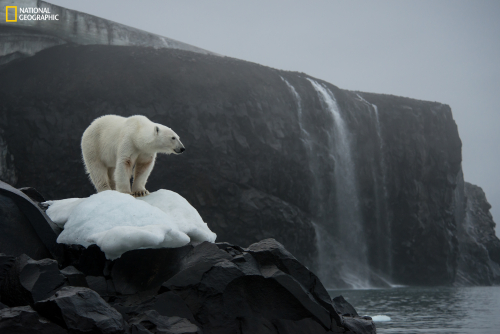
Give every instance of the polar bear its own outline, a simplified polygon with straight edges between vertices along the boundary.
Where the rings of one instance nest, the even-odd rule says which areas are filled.
[[[154,123],[144,116],[138,115],[126,118],[114,115],[105,115],[94,120],[83,134],[81,144],[83,158],[86,170],[97,191],[114,190],[124,193],[131,194],[135,197],[145,196],[149,194],[145,187],[146,182],[153,168],[157,153],[180,154],[186,150],[175,131],[163,125]],[[133,184],[131,190],[130,181],[133,172]]]

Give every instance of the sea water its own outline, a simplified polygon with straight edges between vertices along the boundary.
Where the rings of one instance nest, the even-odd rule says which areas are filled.
[[[359,315],[370,315],[374,320],[379,334],[390,333],[402,333],[406,334],[419,333],[457,334],[462,333],[473,334],[500,334],[500,287],[400,287],[387,289],[345,290],[328,290],[332,298],[341,295],[354,306]]]

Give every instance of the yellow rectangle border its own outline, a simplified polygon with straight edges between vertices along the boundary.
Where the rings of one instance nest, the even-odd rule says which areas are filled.
[[[17,6],[6,6],[6,22],[17,22]],[[11,20],[8,19],[8,9],[10,8],[14,8],[15,10],[15,19]]]

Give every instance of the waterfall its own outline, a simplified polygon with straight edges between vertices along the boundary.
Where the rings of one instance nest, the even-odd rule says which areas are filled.
[[[301,135],[305,135],[306,139],[309,139],[310,136],[308,132],[304,129],[303,125],[302,114],[302,104],[300,96],[297,92],[296,90],[287,80],[280,76],[281,78],[285,83],[288,87],[292,94],[297,104],[297,110],[299,123],[299,127],[301,131]],[[310,146],[310,142],[306,142],[309,146]],[[308,150],[309,154],[310,150]]]
[[[334,186],[333,195],[327,197],[335,199],[333,203],[326,203],[334,208],[334,216],[325,212],[320,212],[315,223],[317,232],[318,250],[322,268],[319,274],[321,278],[328,285],[338,285],[332,277],[340,277],[347,287],[361,288],[370,286],[369,281],[370,272],[367,263],[367,249],[364,234],[357,187],[356,178],[349,131],[341,114],[333,93],[328,89],[315,81],[308,78],[326,109],[333,115],[333,126],[329,134],[329,153],[334,162],[334,169],[332,174]]]
[[[372,170],[376,207],[377,239],[379,243],[377,249],[377,260],[375,264],[379,273],[384,273],[386,277],[390,280],[392,272],[392,258],[391,251],[392,247],[391,228],[391,219],[389,216],[388,202],[387,177],[387,167],[384,154],[385,150],[384,140],[383,140],[378,108],[375,104],[371,104],[358,94],[358,98],[368,106],[370,110],[373,110],[375,128],[377,135],[377,141],[379,153],[378,160],[375,156],[375,160],[379,163],[375,165],[378,167],[380,177],[377,176],[375,167]]]
[[[312,176],[311,183],[310,203],[307,203],[312,212],[324,212],[324,200],[321,199],[320,194],[325,193],[325,184],[316,176],[320,173],[318,167],[321,166],[321,159],[320,155],[314,153],[316,152],[310,133],[306,130],[306,126],[304,125],[302,101],[300,96],[294,87],[285,79],[281,77],[287,86],[291,93],[297,106],[297,115],[299,128],[301,132],[300,136],[306,150],[307,163],[306,167]],[[320,263],[319,258],[317,263]]]

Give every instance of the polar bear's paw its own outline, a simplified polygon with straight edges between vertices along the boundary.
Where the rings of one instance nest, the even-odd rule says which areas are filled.
[[[140,190],[142,191],[137,191],[132,193],[132,196],[137,197],[142,197],[146,196],[150,194],[149,191],[145,190]]]

